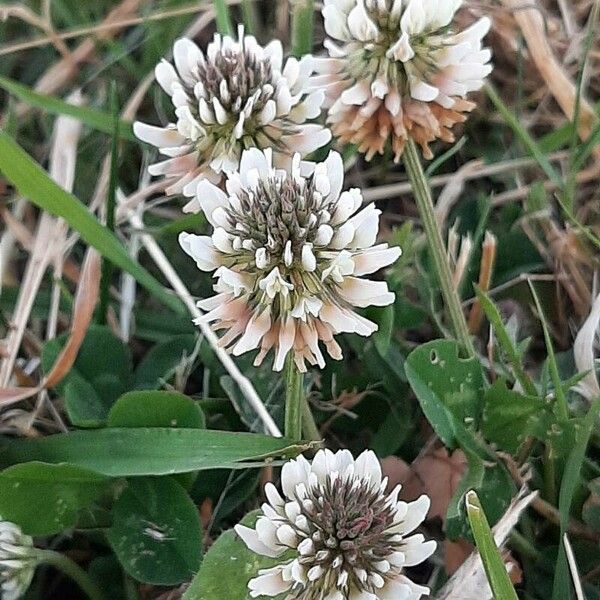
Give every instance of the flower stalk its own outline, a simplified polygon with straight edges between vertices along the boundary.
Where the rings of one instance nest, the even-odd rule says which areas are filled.
[[[419,154],[415,142],[408,138],[403,156],[403,160],[410,182],[426,235],[440,285],[442,294],[451,322],[454,334],[470,358],[475,356],[475,350],[457,291],[454,287],[452,281],[452,275],[448,261],[445,245],[435,217],[434,206],[429,185],[423,170]]]
[[[91,600],[107,600],[102,592],[86,572],[73,561],[61,553],[50,550],[43,550],[37,549],[36,556],[39,564],[43,563],[54,567],[72,579]]]
[[[302,438],[302,431],[303,415],[302,404],[304,400],[304,388],[303,383],[304,379],[303,375],[296,366],[293,355],[289,354],[286,360],[285,377],[286,377],[285,396],[285,436],[291,440],[298,441]]]
[[[314,28],[314,0],[299,0],[293,3],[292,14],[292,51],[294,56],[300,57],[311,52],[312,48]]]

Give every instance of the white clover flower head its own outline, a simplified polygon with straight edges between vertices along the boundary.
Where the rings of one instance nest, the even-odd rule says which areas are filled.
[[[198,306],[208,313],[201,318],[226,331],[220,342],[237,356],[260,347],[255,363],[259,365],[271,348],[275,349],[274,370],[282,370],[287,355],[291,352],[299,369],[306,371],[305,360],[322,368],[326,364],[318,342],[323,343],[332,359],[342,359],[341,349],[334,339],[335,334],[346,332],[369,336],[377,329],[376,324],[354,312],[354,307],[383,306],[393,303],[394,297],[384,281],[373,281],[360,278],[396,261],[401,252],[399,248],[389,248],[387,244],[374,245],[377,237],[380,211],[371,204],[361,210],[362,196],[358,188],[342,192],[344,171],[341,156],[333,151],[323,163],[301,163],[299,154],[295,156],[290,171],[277,169],[273,166],[271,152],[252,149],[243,152],[239,172],[228,172],[224,191],[205,180],[198,185],[196,203],[214,229],[211,237],[182,233],[179,238],[182,248],[194,259],[201,270],[214,271],[216,296],[199,302]]]
[[[32,580],[37,562],[32,538],[24,534],[16,524],[8,521],[0,521],[0,599],[5,600],[16,600],[25,594]]]
[[[423,563],[435,550],[436,543],[412,532],[424,521],[430,505],[429,497],[422,496],[411,504],[398,500],[400,485],[386,495],[387,478],[383,479],[379,461],[372,451],[365,451],[355,460],[348,450],[337,451],[320,450],[311,463],[301,456],[285,464],[281,473],[282,497],[271,482],[264,488],[268,501],[264,504],[254,529],[241,525],[236,525],[235,530],[249,548],[258,554],[274,558],[282,557],[285,561],[273,568],[261,570],[248,584],[251,597],[286,595],[285,600],[416,600],[429,593],[429,588],[413,583],[403,572],[403,568]]]
[[[326,90],[329,123],[335,136],[343,142],[356,144],[369,161],[376,153],[383,154],[390,139],[395,160],[399,161],[409,136],[421,145],[426,158],[433,157],[428,144],[439,138],[448,142],[453,142],[452,126],[467,119],[464,113],[472,110],[475,104],[465,99],[467,94],[482,87],[485,78],[491,71],[489,50],[482,48],[482,39],[490,28],[489,18],[482,18],[464,31],[456,32],[453,27],[453,18],[463,0],[324,0],[323,14],[326,32],[331,37],[325,43],[331,57],[319,60],[316,68],[321,74],[316,81]]]
[[[276,40],[262,48],[253,36],[245,36],[241,27],[238,40],[216,34],[204,54],[190,39],[183,38],[176,41],[173,50],[175,66],[164,60],[156,66],[156,80],[170,96],[175,107],[177,121],[163,128],[139,122],[134,123],[134,132],[138,138],[159,148],[161,153],[171,158],[149,167],[151,175],[163,175],[174,180],[166,192],[194,197],[196,184],[204,177],[218,183],[224,171],[237,170],[242,151],[248,147],[273,148],[275,161],[283,166],[294,152],[300,152],[303,156],[327,144],[331,137],[329,130],[318,124],[306,124],[307,120],[320,116],[325,93],[311,85],[315,59],[308,55],[300,59],[290,58],[283,64],[283,52],[281,42]]]

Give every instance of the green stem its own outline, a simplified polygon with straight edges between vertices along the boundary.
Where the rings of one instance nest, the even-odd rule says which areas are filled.
[[[414,141],[410,137],[406,145],[403,157],[404,163],[423,224],[440,285],[442,294],[447,308],[455,335],[458,341],[464,348],[470,357],[475,357],[475,351],[462,308],[459,296],[452,283],[452,275],[447,258],[446,248],[436,221],[433,201],[428,183],[422,167],[420,156]]]
[[[292,6],[292,54],[298,58],[312,51],[314,30],[314,0],[295,0]]]
[[[230,16],[228,4],[223,0],[214,0],[214,6],[216,13],[216,18],[217,28],[220,34],[225,35],[233,35],[233,28]]]
[[[285,418],[285,436],[289,439],[295,441],[301,440],[302,436],[302,400],[304,392],[303,385],[303,375],[298,369],[294,361],[292,353],[287,357],[285,370],[286,376]]]
[[[38,550],[37,553],[39,563],[49,564],[62,572],[76,582],[79,586],[91,600],[106,600],[102,592],[83,569],[73,561],[61,553],[50,550]]]
[[[106,205],[106,229],[114,233],[115,229],[116,191],[118,183],[119,137],[119,131],[120,115],[116,84],[114,80],[111,86],[110,99],[111,109],[113,120],[113,130],[110,160],[110,174]],[[105,258],[102,263],[100,294],[99,324],[103,325],[107,323],[110,300],[110,286],[114,270],[112,262]]]
[[[541,554],[526,537],[514,529],[510,535],[510,544],[512,548],[521,554],[524,555],[533,560],[538,560],[541,558]]]

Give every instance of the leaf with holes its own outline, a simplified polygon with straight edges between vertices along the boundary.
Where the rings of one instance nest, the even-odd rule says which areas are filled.
[[[418,347],[407,358],[405,367],[408,378],[426,416],[440,437],[447,446],[455,446],[456,442],[452,424],[436,401],[439,401],[458,423],[474,427],[478,426],[483,405],[484,381],[482,370],[478,359],[464,359],[459,356],[459,346],[455,341],[437,340]]]
[[[113,523],[107,534],[108,540],[127,573],[139,581],[157,585],[175,585],[191,578],[198,569],[202,551],[202,536],[201,525],[197,509],[183,488],[171,478],[137,478],[130,480],[128,486],[118,499],[113,508]]]

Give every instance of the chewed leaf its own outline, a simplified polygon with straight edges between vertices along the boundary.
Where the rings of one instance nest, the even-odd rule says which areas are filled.
[[[407,366],[412,374],[408,376],[414,389],[413,382],[418,378],[420,383],[436,396],[456,419],[467,427],[477,427],[479,423],[483,406],[483,390],[484,384],[483,373],[479,362],[476,358],[467,359],[461,358],[458,344],[454,341],[442,340],[436,340],[419,347],[412,352],[407,359]],[[428,418],[427,410],[423,404],[423,395],[415,391]]]

